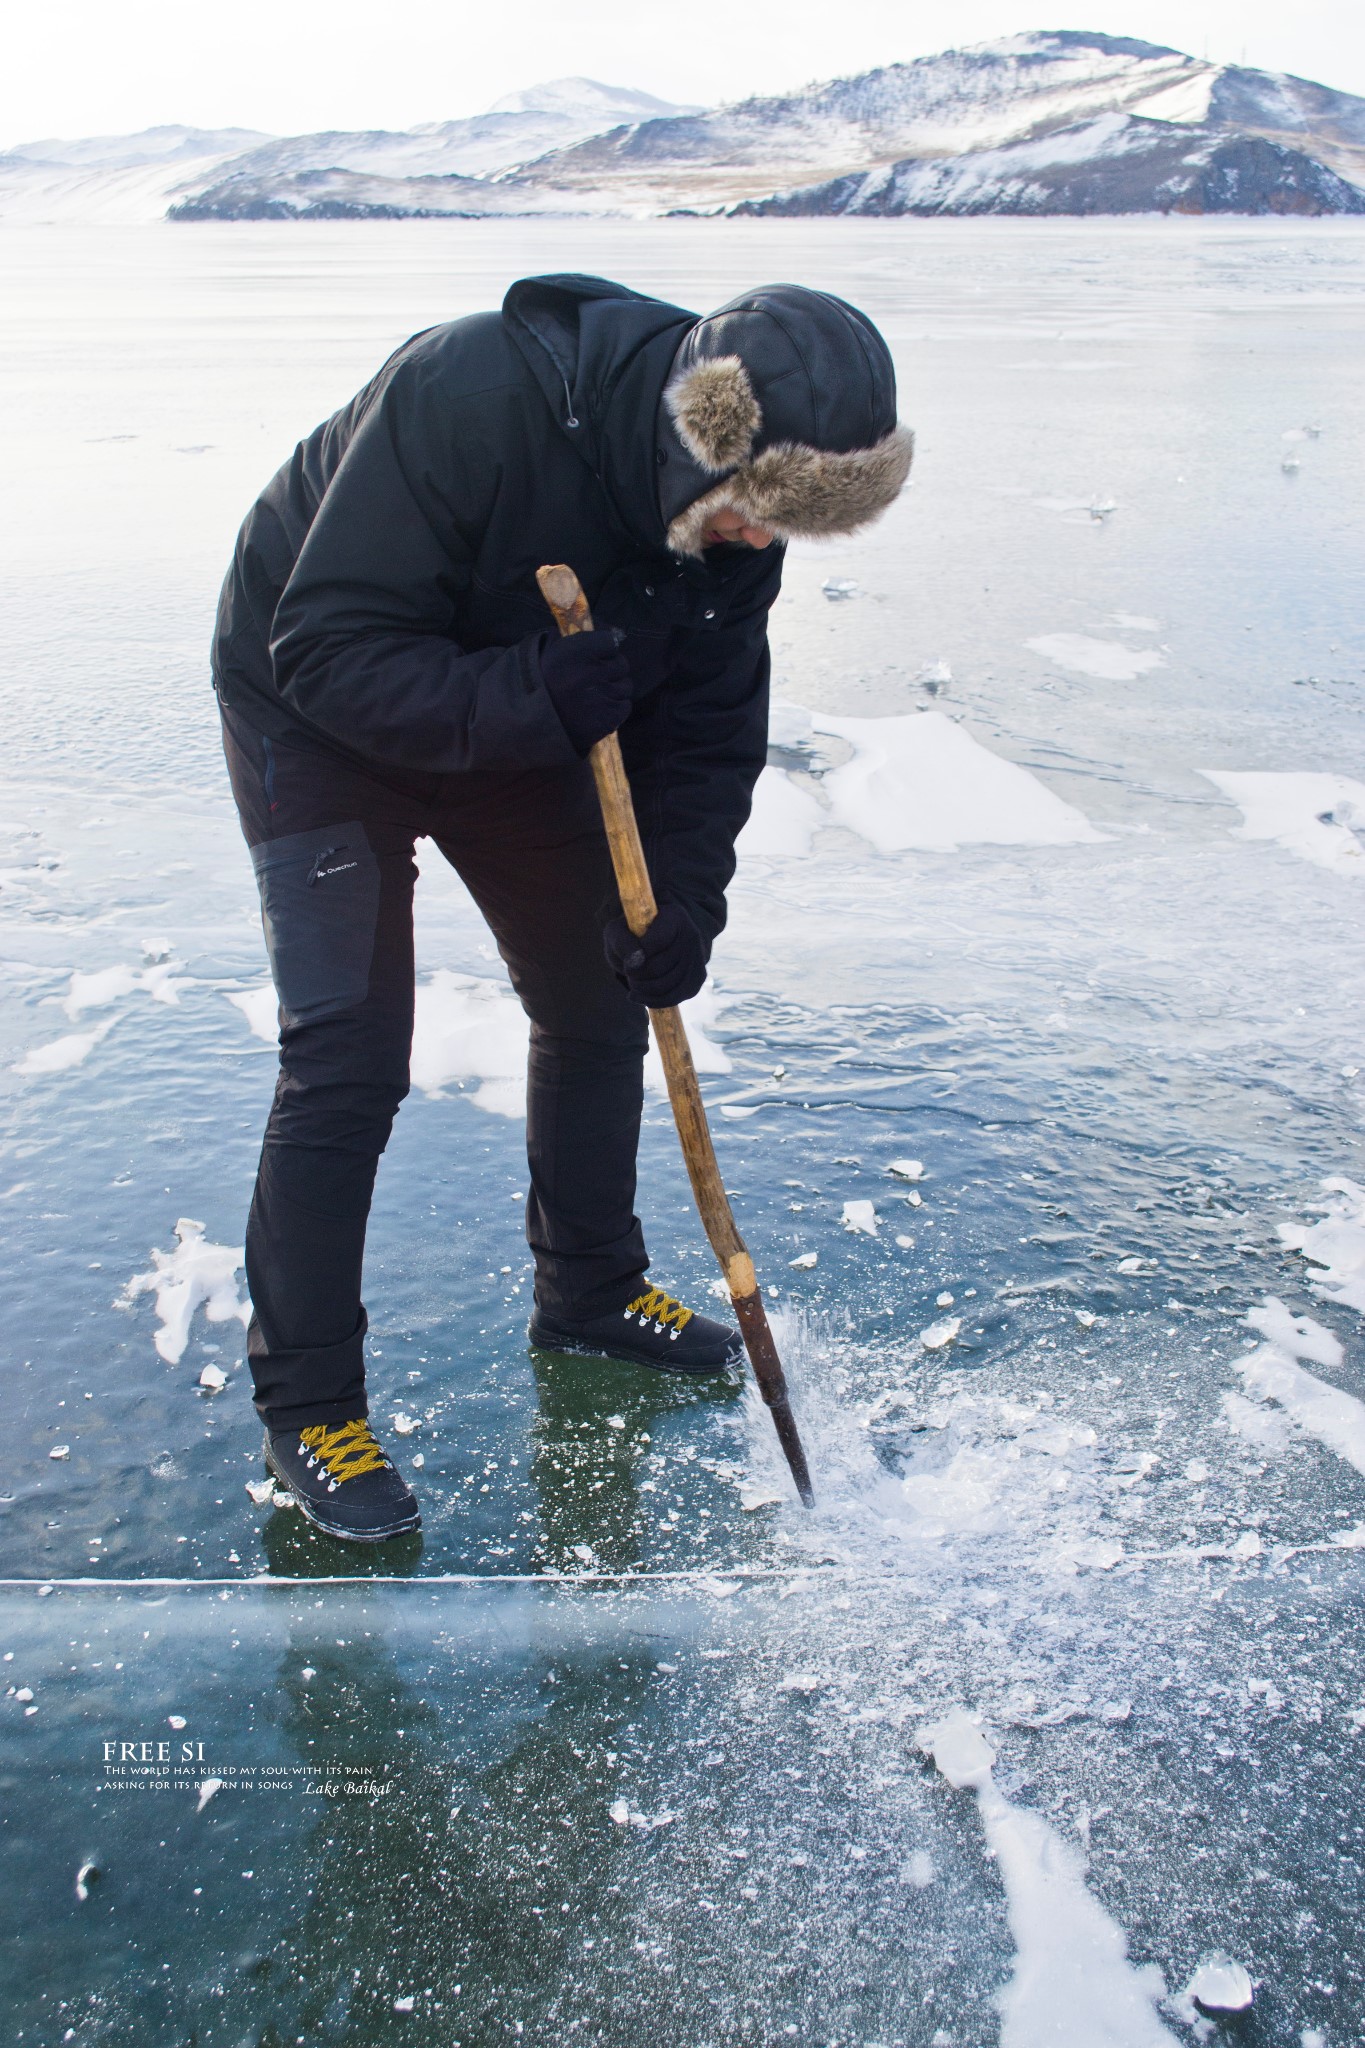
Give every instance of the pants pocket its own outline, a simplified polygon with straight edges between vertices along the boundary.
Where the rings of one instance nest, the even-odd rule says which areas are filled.
[[[366,1000],[378,922],[380,890],[379,866],[361,822],[351,822],[269,840],[250,849],[261,897],[263,928],[272,976],[286,1024],[306,1024],[341,1013]]]

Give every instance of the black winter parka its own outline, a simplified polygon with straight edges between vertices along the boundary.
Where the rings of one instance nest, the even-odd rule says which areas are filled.
[[[352,401],[300,443],[245,519],[221,598],[213,647],[213,681],[222,700],[272,737],[305,730],[377,768],[459,775],[571,765],[577,759],[539,673],[539,643],[550,622],[533,577],[540,564],[566,561],[578,572],[598,624],[624,628],[638,695],[620,735],[657,893],[688,908],[709,942],[723,925],[734,847],[765,757],[768,683],[767,613],[781,586],[782,548],[711,547],[700,561],[671,556],[659,507],[655,426],[676,347],[698,316],[600,279],[566,276],[523,280],[509,290],[500,313],[474,315],[412,337]]]

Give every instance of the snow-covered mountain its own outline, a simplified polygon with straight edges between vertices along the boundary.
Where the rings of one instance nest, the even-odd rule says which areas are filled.
[[[504,214],[1136,212],[1140,211],[1357,212],[1365,189],[1365,100],[1287,75],[1211,64],[1159,45],[1099,34],[1064,31],[1026,33],[710,111],[672,107],[645,94],[573,77],[509,96],[481,116],[402,131],[332,132],[276,139],[169,129],[82,144],[29,144],[0,158],[0,216],[140,209],[179,220],[467,216]]]
[[[1109,215],[1159,210],[1190,213],[1365,214],[1365,191],[1304,151],[1255,135],[1182,125],[1126,113],[1112,113],[1039,139],[937,159],[914,158],[731,207],[731,214],[764,216],[859,215],[884,217],[947,214]]]
[[[16,145],[0,154],[0,219],[36,221],[77,218],[102,221],[163,219],[173,197],[203,184],[220,165],[268,138],[256,131],[237,128],[206,130],[173,125],[156,127],[131,135],[45,140]]]
[[[767,210],[846,211],[843,181],[872,179],[894,168],[907,192],[908,165],[962,160],[1066,135],[1058,161],[1080,164],[1092,139],[1105,166],[1122,157],[1130,174],[1125,181],[1103,174],[1098,185],[1123,192],[1123,210],[1155,210],[1171,203],[1157,191],[1174,172],[1167,160],[1194,128],[1200,150],[1208,137],[1258,139],[1283,145],[1348,180],[1365,186],[1365,100],[1287,76],[1202,62],[1178,51],[1126,38],[1063,30],[1022,34],[810,87],[784,97],[752,99],[697,116],[647,121],[555,151],[507,177],[541,191],[549,187],[575,203],[601,204],[601,195],[630,210],[748,210],[773,191],[802,195],[803,205]],[[941,178],[942,211],[957,211],[957,194],[971,198],[970,211],[984,210],[978,179]],[[1311,210],[1335,210],[1336,183],[1328,178]],[[1246,187],[1249,211],[1260,180],[1273,180],[1267,162]],[[1132,117],[1120,147],[1111,119]],[[1306,202],[1317,181],[1295,173]],[[1177,196],[1197,207],[1196,179]],[[831,187],[828,206],[814,198]],[[1075,210],[1110,211],[1103,203]]]
[[[212,132],[168,126],[129,136],[21,144],[0,155],[0,218],[159,218],[185,204],[188,217],[285,217],[349,192],[354,204],[338,206],[341,212],[394,212],[388,191],[369,182],[377,178],[401,186],[424,177],[481,179],[613,126],[694,112],[638,91],[575,77],[550,82],[510,95],[479,116],[396,131],[330,131],[279,139],[239,128]],[[363,184],[354,194],[339,174],[354,174]],[[420,209],[413,202],[396,207],[401,213]],[[479,211],[509,210],[495,201]]]

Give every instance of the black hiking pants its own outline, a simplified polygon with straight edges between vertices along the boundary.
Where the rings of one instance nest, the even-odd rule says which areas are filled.
[[[648,1262],[634,1203],[647,1014],[619,985],[604,958],[600,925],[617,907],[610,863],[589,768],[441,775],[362,767],[305,734],[271,741],[225,707],[224,742],[233,791],[260,888],[267,947],[280,1007],[280,1070],[248,1221],[245,1264],[253,1311],[247,1342],[258,1413],[276,1431],[347,1419],[366,1413],[361,1280],[365,1233],[378,1159],[407,1090],[414,1009],[413,897],[415,840],[429,836],[459,873],[486,919],[529,1019],[526,1233],[535,1258],[537,1303],[558,1316],[601,1315]]]

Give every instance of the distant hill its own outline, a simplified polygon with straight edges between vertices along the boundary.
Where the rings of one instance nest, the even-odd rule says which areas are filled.
[[[575,77],[557,80],[510,95],[483,115],[401,131],[331,131],[281,139],[241,128],[212,131],[163,126],[134,135],[20,144],[0,154],[0,219],[158,219],[184,205],[185,217],[240,218],[288,217],[306,209],[278,200],[301,180],[315,208],[322,192],[317,173],[353,176],[366,192],[373,177],[394,182],[430,176],[483,178],[614,125],[693,112],[635,90]],[[376,191],[373,204],[350,210],[382,214],[393,211]]]
[[[573,77],[511,95],[480,116],[402,131],[333,131],[278,139],[238,131],[152,130],[141,136],[23,145],[0,158],[0,217],[158,217],[180,221],[570,214],[646,216],[676,213],[761,215],[1084,214],[1164,212],[1365,213],[1365,100],[1287,75],[1209,63],[1160,45],[1081,31],[1035,31],[709,110],[670,106],[645,94]]]

